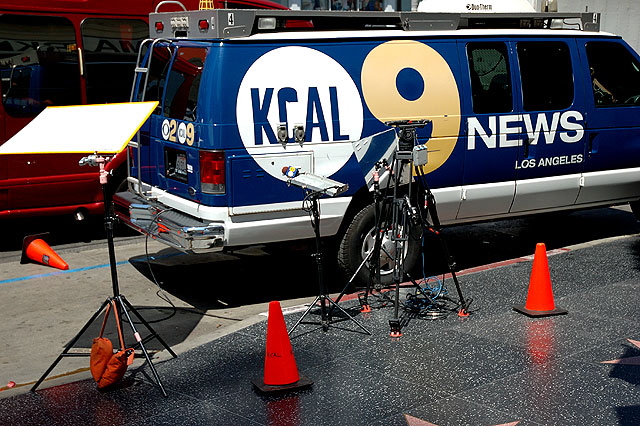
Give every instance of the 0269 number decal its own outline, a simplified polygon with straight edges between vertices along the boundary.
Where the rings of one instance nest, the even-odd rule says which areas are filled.
[[[178,123],[175,119],[166,119],[162,122],[161,131],[163,139],[172,142],[177,142],[191,146],[194,144],[195,136],[195,129],[193,123],[186,123],[182,122]]]

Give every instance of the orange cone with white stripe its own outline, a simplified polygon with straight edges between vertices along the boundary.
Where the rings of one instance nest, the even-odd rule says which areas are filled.
[[[566,310],[559,308],[555,306],[547,258],[546,251],[546,247],[544,243],[537,243],[530,280],[527,300],[525,306],[514,306],[513,309],[530,317],[540,317],[567,314]]]
[[[23,241],[21,264],[27,263],[31,261],[63,270],[69,270],[69,265],[41,238],[48,234],[39,234],[25,237]]]

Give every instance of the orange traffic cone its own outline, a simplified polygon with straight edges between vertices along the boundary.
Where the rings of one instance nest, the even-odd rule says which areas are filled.
[[[69,265],[41,238],[49,234],[39,234],[25,237],[23,241],[21,264],[28,263],[30,259],[35,262],[63,270],[69,270]]]
[[[266,353],[265,357],[263,378],[259,379],[255,379],[251,382],[262,392],[268,392],[299,389],[314,384],[310,379],[299,375],[296,363],[279,301],[271,301],[269,307],[269,313],[267,327]]]
[[[554,301],[546,253],[546,248],[544,243],[538,243],[536,247],[526,303],[524,306],[514,306],[513,309],[530,317],[538,317],[567,314],[566,310],[556,307]]]

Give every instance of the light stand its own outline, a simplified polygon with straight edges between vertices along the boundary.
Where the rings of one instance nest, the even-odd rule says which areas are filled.
[[[320,232],[320,215],[318,199],[324,195],[336,195],[346,190],[347,186],[329,179],[309,174],[300,174],[297,168],[284,168],[283,173],[290,178],[287,183],[302,187],[307,193],[304,201],[310,201],[310,205],[302,208],[310,212],[312,219],[312,226],[314,230],[316,246],[316,251],[313,255],[316,262],[319,291],[318,295],[288,333],[290,336],[300,324],[311,324],[320,325],[325,333],[332,324],[346,320],[344,318],[340,319],[333,319],[330,313],[327,309],[329,303],[331,307],[331,313],[334,307],[341,312],[367,334],[372,335],[368,330],[328,296],[328,290],[324,278],[323,271],[322,252]],[[321,320],[318,322],[305,322],[304,319],[318,303],[320,304]]]
[[[124,314],[137,342],[134,347],[140,347],[151,369],[156,382],[164,397],[168,396],[163,386],[159,376],[144,344],[153,338],[157,338],[161,345],[170,353],[173,358],[178,357],[175,353],[152,328],[120,292],[118,282],[114,243],[114,219],[110,212],[111,198],[107,186],[109,173],[105,169],[105,164],[112,159],[95,154],[80,159],[79,165],[99,166],[100,172],[99,180],[102,186],[105,214],[105,228],[107,237],[112,285],[112,296],[108,297],[82,328],[66,346],[62,352],[30,390],[34,392],[55,367],[63,357],[74,357],[89,356],[89,353],[74,353],[69,351],[95,320],[111,302],[115,302],[115,309]],[[138,320],[144,325],[150,334],[142,340],[129,313],[133,313]]]

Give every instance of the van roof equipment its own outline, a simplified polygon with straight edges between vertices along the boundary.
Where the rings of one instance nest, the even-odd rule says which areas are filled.
[[[598,32],[600,28],[600,13],[581,13],[550,12],[530,13],[444,13],[408,12],[323,11],[271,10],[232,10],[218,9],[193,11],[158,13],[150,14],[149,26],[152,37],[202,39],[224,39],[249,36],[254,34],[287,31],[339,31],[372,30],[437,31],[463,29],[550,29],[565,25],[577,30]],[[307,26],[285,26],[290,21],[308,22],[312,24]]]

